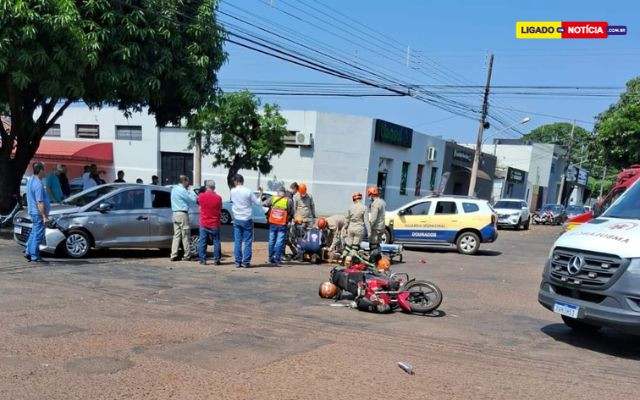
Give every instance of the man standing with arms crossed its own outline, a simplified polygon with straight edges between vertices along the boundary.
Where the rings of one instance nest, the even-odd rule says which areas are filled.
[[[179,261],[178,254],[179,246],[181,242],[184,252],[182,261],[191,261],[190,235],[189,208],[196,205],[196,194],[188,190],[189,184],[189,178],[184,175],[180,175],[179,180],[179,184],[173,186],[171,193],[171,205],[173,213],[172,219],[173,223],[174,233],[172,244],[171,261]]]
[[[370,261],[377,265],[377,263],[381,257],[380,243],[382,242],[382,238],[385,233],[386,202],[379,197],[379,191],[377,187],[370,187],[367,191],[367,195],[372,201],[370,208],[370,215],[369,213],[371,230],[369,232],[369,239]]]
[[[221,254],[220,231],[220,218],[222,206],[222,199],[215,191],[215,182],[211,180],[205,183],[206,190],[198,196],[198,203],[200,206],[200,215],[199,238],[198,249],[199,261],[201,265],[206,265],[206,252],[208,241],[211,238],[213,249],[213,261],[214,265],[220,265]]]
[[[230,197],[232,204],[232,209],[234,229],[234,255],[236,268],[249,268],[252,256],[253,226],[252,218],[254,205],[261,206],[261,202],[250,189],[244,186],[244,177],[238,173],[234,178],[235,187],[231,191]],[[262,190],[260,187],[259,192],[259,197],[262,198]]]
[[[40,257],[39,246],[44,238],[45,232],[45,225],[49,220],[50,202],[42,181],[45,177],[45,165],[41,162],[35,162],[33,165],[33,175],[29,178],[26,189],[27,193],[27,199],[28,213],[32,222],[32,228],[26,244],[25,257],[29,262],[44,262]]]

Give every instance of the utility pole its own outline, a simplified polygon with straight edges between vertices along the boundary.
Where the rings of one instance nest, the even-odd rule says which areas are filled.
[[[605,164],[603,168],[603,171],[600,185],[599,198],[602,198],[603,194],[604,181],[606,176],[607,170],[607,165]]]
[[[569,144],[567,152],[565,158],[566,163],[561,179],[561,183],[559,192],[557,195],[557,203],[564,205],[563,198],[563,194],[564,188],[566,184],[566,179],[568,170],[571,160],[571,155],[574,143],[575,120],[574,120],[571,128]]]
[[[199,133],[194,141],[194,179],[193,186],[196,187],[201,186],[202,182],[201,181],[201,163],[202,159],[201,142],[201,138]]]
[[[471,172],[468,195],[470,196],[474,196],[480,160],[482,151],[483,133],[485,127],[488,110],[488,101],[490,89],[490,85],[494,55],[491,53],[489,60],[488,72],[485,86],[482,111],[480,123],[477,136],[477,141],[474,155],[474,159]]]

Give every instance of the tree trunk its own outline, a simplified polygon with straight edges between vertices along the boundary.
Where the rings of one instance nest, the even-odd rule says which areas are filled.
[[[19,195],[20,187],[20,180],[26,169],[26,165],[21,168],[17,166],[14,159],[0,160],[0,213],[4,213],[12,209],[16,201],[16,195]]]

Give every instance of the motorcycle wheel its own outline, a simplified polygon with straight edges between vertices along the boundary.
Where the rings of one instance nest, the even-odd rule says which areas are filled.
[[[436,309],[441,305],[443,298],[443,294],[440,288],[431,282],[419,280],[411,282],[406,286],[404,290],[410,292],[408,300],[412,313],[420,313],[422,314],[430,312]]]

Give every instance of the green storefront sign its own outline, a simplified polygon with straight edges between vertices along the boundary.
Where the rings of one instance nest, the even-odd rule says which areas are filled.
[[[402,147],[411,148],[412,142],[413,131],[412,129],[385,121],[376,119],[375,122],[375,141],[378,142]]]

